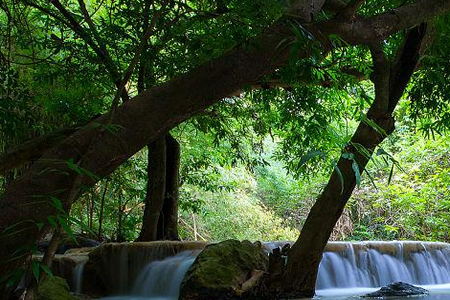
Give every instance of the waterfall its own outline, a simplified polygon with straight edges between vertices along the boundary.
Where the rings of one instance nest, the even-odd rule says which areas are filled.
[[[419,285],[432,285],[450,283],[450,248],[448,244],[440,243],[410,242],[373,242],[347,243],[337,242],[328,244],[320,265],[316,288],[321,289],[363,287],[379,287],[397,281],[402,281]]]
[[[124,243],[116,244],[112,243],[103,245],[90,254],[90,258],[94,263],[97,270],[101,277],[102,282],[106,289],[106,294],[113,295],[123,295],[131,292],[131,288],[139,277],[145,267],[156,261],[162,261],[169,257],[174,257],[178,254],[185,251],[198,251],[202,249],[207,245],[206,243],[192,242],[164,241],[146,242]]]
[[[436,289],[448,291],[449,297],[444,299],[450,299],[450,245],[445,243],[396,241],[392,242],[330,242],[326,246],[320,266],[316,286],[319,297],[329,297],[343,299],[351,293],[355,295],[370,292],[381,286],[397,281],[402,281],[417,285],[427,285],[430,290]],[[108,279],[107,283],[110,290],[110,295],[127,295],[106,298],[112,300],[177,299],[180,285],[186,272],[203,246],[194,245],[177,252],[170,247],[164,250],[164,244],[148,247],[140,244],[132,245],[121,244],[108,246],[106,251],[100,251],[98,265],[102,267],[102,279]],[[269,242],[263,244],[268,253],[273,248],[282,246],[289,242]],[[429,299],[442,299],[440,298],[425,298]]]
[[[87,255],[86,257],[82,257],[76,261],[76,264],[72,272],[73,272],[72,276],[73,280],[73,288],[75,293],[77,294],[81,294],[82,292],[83,275],[84,269],[85,264],[89,261]]]
[[[200,251],[195,250],[180,252],[174,256],[166,258],[162,260],[149,262],[142,268],[135,280],[133,286],[126,296],[117,296],[102,298],[105,300],[146,300],[177,300],[179,294],[180,286],[185,274],[194,261]]]
[[[194,261],[198,252],[186,251],[178,254],[172,257],[167,258],[161,261],[155,261],[150,263],[141,271],[134,284],[132,290],[133,295],[143,296],[153,298],[178,299],[178,297],[180,286],[185,274]]]

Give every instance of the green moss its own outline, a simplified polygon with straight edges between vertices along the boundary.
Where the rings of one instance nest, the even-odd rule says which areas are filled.
[[[47,276],[39,286],[37,300],[75,300],[79,299],[70,294],[68,285],[66,281],[62,278],[54,276],[53,277]]]
[[[202,300],[204,296],[214,297],[234,294],[249,277],[253,270],[267,270],[268,261],[268,257],[262,250],[260,243],[253,243],[245,241],[228,240],[220,243],[207,246],[197,258],[192,266],[187,273],[183,282],[181,290],[182,298],[189,299],[197,297]],[[193,295],[199,295],[194,297]]]

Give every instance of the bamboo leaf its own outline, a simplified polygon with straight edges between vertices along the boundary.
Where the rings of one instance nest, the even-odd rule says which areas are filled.
[[[394,167],[394,163],[392,163],[391,169],[389,175],[388,182],[388,186],[391,182],[391,180],[393,175]]]
[[[325,154],[321,151],[317,150],[314,150],[310,151],[301,157],[299,164],[299,168],[315,157],[324,155]]]
[[[365,172],[367,175],[369,179],[369,180],[376,190],[378,190],[378,188],[375,182],[373,177],[372,176],[369,171],[365,170]]]
[[[60,216],[56,217],[58,218],[59,223],[63,229],[69,237],[70,238],[77,244],[78,244],[75,236],[74,233],[67,222],[68,221],[64,218]]]
[[[51,277],[53,277],[53,274],[51,270],[44,264],[40,264],[40,268],[48,275]]]
[[[360,185],[361,181],[361,176],[358,164],[357,163],[354,159],[352,162],[352,169],[354,170],[356,182],[358,186]]]
[[[344,179],[343,175],[341,171],[337,165],[336,163],[335,165],[335,169],[341,184],[341,189],[340,194],[342,195],[344,191]]]
[[[32,264],[32,272],[37,282],[39,280],[40,272],[40,262],[37,261],[33,261]]]

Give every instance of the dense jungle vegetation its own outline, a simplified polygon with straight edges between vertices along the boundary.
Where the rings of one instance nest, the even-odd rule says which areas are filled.
[[[182,186],[180,192],[180,239],[185,240],[198,240],[217,241],[231,238],[257,240],[295,240],[312,204],[326,182],[329,169],[323,168],[316,174],[294,174],[288,171],[283,161],[276,160],[275,153],[278,146],[269,136],[264,142],[263,162],[250,169],[242,163],[221,165],[215,161],[214,155],[223,155],[223,153],[208,152],[201,155],[210,155],[211,162],[205,169],[200,169],[190,181]],[[450,138],[445,134],[428,135],[416,127],[406,114],[397,125],[397,131],[380,147],[392,155],[396,162],[380,160],[369,167],[370,176],[363,176],[332,236],[332,240],[404,240],[449,241],[449,212],[450,158],[448,152]],[[118,234],[118,216],[123,213],[122,234],[128,242],[134,240],[139,233],[142,214],[142,200],[145,196],[145,162],[137,156],[130,165],[121,169],[106,182],[102,183],[80,200],[73,209],[72,216],[84,225],[74,224],[73,232],[86,234],[97,239],[101,198],[106,189],[105,214],[101,240],[116,241]],[[193,159],[198,147],[203,149],[205,141],[196,139],[184,147],[183,160]],[[116,191],[129,201],[122,210],[118,210],[120,200]],[[410,104],[405,102],[401,108],[405,109]]]
[[[9,284],[20,276],[39,239],[50,231],[70,236],[81,235],[102,241],[142,241],[169,239],[217,241],[230,238],[260,240],[296,240],[283,271],[283,291],[287,297],[312,296],[318,263],[326,240],[411,239],[448,241],[449,217],[448,187],[450,183],[448,147],[450,52],[449,0],[311,1],[245,0],[160,1],[58,0],[46,1],[0,0],[0,143],[1,147],[0,256],[6,258],[0,266],[0,278]],[[302,272],[293,272],[303,263]],[[40,265],[35,273],[46,269]]]

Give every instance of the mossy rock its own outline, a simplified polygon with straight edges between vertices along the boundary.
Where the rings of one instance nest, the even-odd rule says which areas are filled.
[[[236,299],[241,297],[244,290],[243,286],[253,275],[258,270],[263,272],[267,271],[268,263],[268,255],[262,250],[261,242],[253,243],[246,241],[228,240],[220,243],[207,246],[198,256],[191,267],[186,274],[181,286],[180,295],[180,299],[184,300],[219,299]]]
[[[38,290],[37,300],[77,300],[79,299],[72,295],[70,293],[69,287],[67,283],[63,278],[55,276],[52,277],[48,276],[40,283]]]

